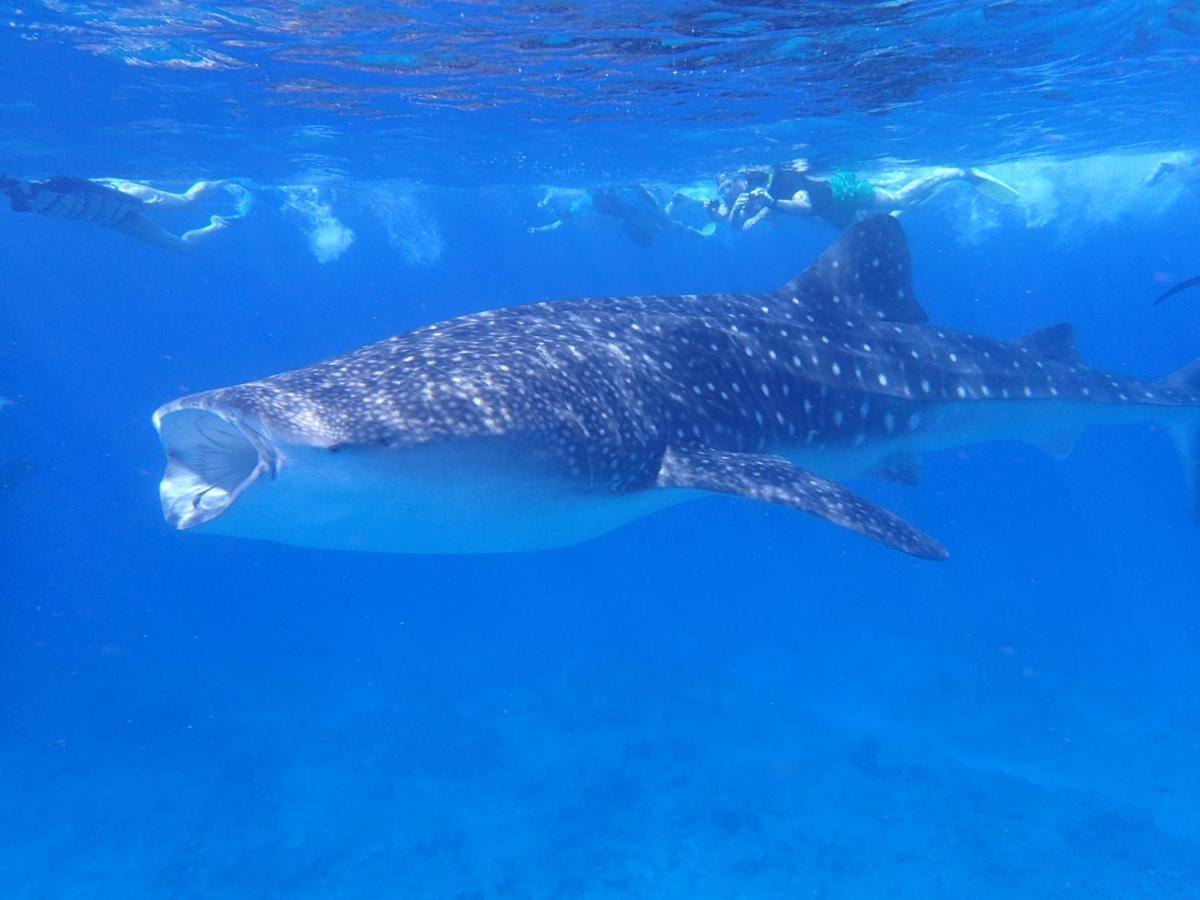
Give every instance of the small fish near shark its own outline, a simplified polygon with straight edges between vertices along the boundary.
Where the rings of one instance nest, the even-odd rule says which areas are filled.
[[[575,544],[680,501],[715,493],[766,501],[806,512],[920,558],[939,560],[949,555],[940,542],[838,483],[865,474],[915,483],[920,453],[994,439],[1017,438],[1053,449],[1091,424],[1153,421],[1177,434],[1194,491],[1200,419],[1200,362],[1154,384],[1093,371],[1079,360],[1069,325],[1057,325],[1008,343],[932,326],[913,294],[908,246],[897,219],[880,215],[856,224],[793,281],[770,293],[582,298],[486,311],[434,324],[295,371],[178,399],[159,408],[153,416],[168,462],[159,490],[165,518],[172,526],[314,547],[421,553],[469,553],[532,550]]]

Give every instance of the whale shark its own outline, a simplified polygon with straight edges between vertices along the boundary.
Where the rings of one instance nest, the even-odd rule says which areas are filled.
[[[769,292],[589,297],[490,310],[439,322],[294,371],[177,399],[152,415],[167,460],[159,491],[164,517],[174,527],[311,547],[418,553],[478,553],[545,549],[578,543],[673,504],[714,493],[793,507],[922,559],[946,559],[946,546],[917,527],[844,486],[843,481],[869,475],[916,484],[921,453],[1011,437],[1060,453],[1091,424],[1150,422],[1168,429],[1180,440],[1194,497],[1200,414],[1200,361],[1154,384],[1100,372],[1081,362],[1069,325],[1056,325],[1007,342],[933,326],[913,293],[910,254],[901,226],[893,216],[877,216],[857,223],[793,280]]]

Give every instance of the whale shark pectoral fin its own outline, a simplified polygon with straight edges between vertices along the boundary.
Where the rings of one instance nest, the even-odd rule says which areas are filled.
[[[669,448],[665,451],[656,484],[663,488],[690,488],[780,504],[814,515],[914,556],[932,560],[945,560],[950,554],[941,544],[894,514],[869,502],[843,487],[775,456],[721,451],[694,447],[685,449]]]

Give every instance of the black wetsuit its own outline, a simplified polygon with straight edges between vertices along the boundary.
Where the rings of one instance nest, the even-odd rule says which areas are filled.
[[[815,179],[790,169],[778,169],[773,172],[769,192],[774,200],[790,200],[796,192],[802,190],[807,193],[813,215],[839,228],[849,227],[861,212],[870,211],[874,201],[874,188],[869,182],[863,181],[846,172],[840,172],[827,181]]]
[[[592,191],[593,208],[599,213],[620,219],[623,229],[640,244],[649,245],[657,234],[669,227],[669,221],[654,195],[641,185],[615,186],[607,185]]]

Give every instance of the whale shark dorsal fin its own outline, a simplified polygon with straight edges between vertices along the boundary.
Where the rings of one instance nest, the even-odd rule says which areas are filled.
[[[806,309],[841,319],[851,315],[900,323],[923,324],[930,319],[914,296],[911,281],[911,259],[902,228],[894,216],[877,215],[855,224],[798,276],[782,288],[779,293],[795,300]]]
[[[690,488],[775,503],[803,511],[920,558],[940,561],[949,557],[948,551],[937,541],[902,519],[833,482],[775,456],[712,450],[700,447],[690,447],[685,449],[669,448],[665,451],[656,483],[659,488]]]
[[[1073,328],[1069,323],[1060,323],[1033,332],[1018,339],[1013,343],[1035,355],[1069,365],[1081,365],[1083,362],[1076,345]]]

